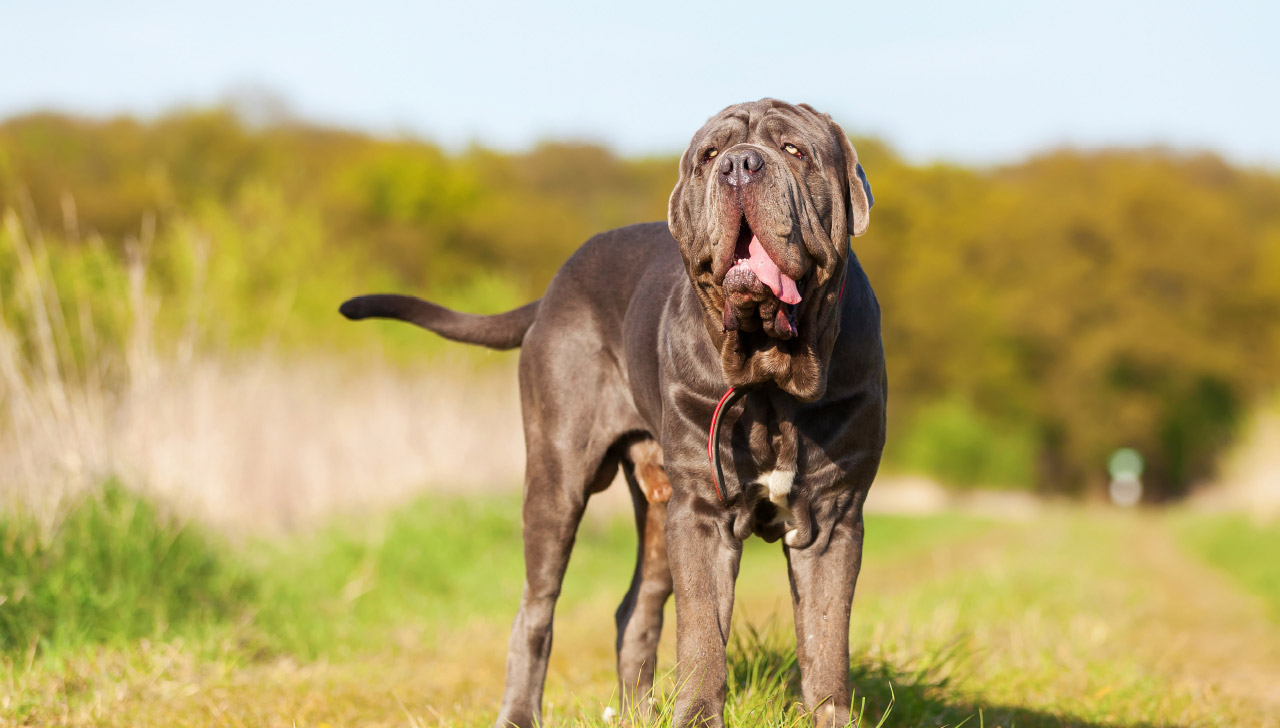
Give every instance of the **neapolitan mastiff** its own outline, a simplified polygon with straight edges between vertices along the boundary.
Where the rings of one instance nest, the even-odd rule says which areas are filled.
[[[837,123],[812,108],[769,99],[729,107],[706,122],[683,154],[666,222],[634,225],[594,236],[563,265],[540,300],[501,315],[481,316],[457,313],[410,296],[375,295],[353,298],[340,308],[348,319],[379,317],[406,320],[454,340],[500,349],[520,347],[519,376],[528,459],[522,511],[526,582],[509,643],[505,690],[497,726],[538,724],[552,634],[553,611],[585,504],[623,469],[634,502],[639,544],[634,578],[616,613],[618,674],[624,714],[648,715],[664,603],[675,589],[677,626],[677,724],[723,725],[726,678],[725,651],[743,540],[754,533],[770,541],[782,538],[789,568],[803,699],[818,725],[844,725],[850,719],[849,620],[863,539],[862,505],[877,470],[885,437],[886,382],[877,301],[848,241],[867,230],[873,197],[854,149]]]

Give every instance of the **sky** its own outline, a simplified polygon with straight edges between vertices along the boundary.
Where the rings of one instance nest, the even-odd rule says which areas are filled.
[[[0,116],[52,109],[91,115],[157,115],[170,109],[266,94],[284,100],[291,113],[304,119],[385,134],[408,134],[455,147],[475,143],[520,150],[548,138],[594,140],[631,155],[678,152],[704,120],[728,104],[769,96],[812,105],[831,114],[852,134],[880,136],[910,160],[990,164],[1016,160],[1046,147],[1159,145],[1216,151],[1239,163],[1280,167],[1280,2],[1149,0],[1009,1],[756,2],[709,4],[676,0],[637,2],[395,2],[364,0],[358,3],[222,0],[212,3],[57,0],[0,0]]]

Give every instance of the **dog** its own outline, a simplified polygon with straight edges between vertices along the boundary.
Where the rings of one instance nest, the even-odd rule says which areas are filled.
[[[621,467],[634,503],[639,545],[633,580],[616,613],[617,659],[622,715],[651,716],[655,660],[665,603],[674,590],[677,622],[676,724],[722,726],[726,688],[726,649],[742,544],[751,534],[782,543],[789,569],[803,700],[816,725],[844,725],[850,722],[849,621],[864,536],[862,507],[878,468],[885,439],[887,389],[878,302],[848,240],[867,231],[874,197],[850,139],[830,117],[809,106],[767,99],[728,107],[707,121],[682,155],[665,223],[638,224],[593,236],[567,260],[539,300],[500,315],[465,315],[413,297],[383,294],[352,298],[339,309],[348,319],[389,318],[407,321],[454,340],[499,349],[520,347],[519,376],[527,459],[522,511],[526,581],[509,643],[504,694],[496,726],[539,725],[555,604],[587,499],[608,486]]]

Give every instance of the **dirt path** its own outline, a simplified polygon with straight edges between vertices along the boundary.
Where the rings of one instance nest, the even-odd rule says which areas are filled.
[[[1265,725],[1280,725],[1280,627],[1268,619],[1263,601],[1242,591],[1228,576],[1196,559],[1177,546],[1164,524],[1144,519],[1135,533],[1140,536],[1131,557],[1149,577],[1147,583],[1151,613],[1138,634],[1160,660],[1159,665],[1178,679],[1181,688],[1212,691],[1256,707]]]
[[[1035,707],[1038,717],[1058,716],[1069,725],[1280,725],[1280,626],[1267,618],[1265,603],[1177,546],[1162,518],[1101,511],[1050,514],[1016,535],[1017,539],[996,558],[943,575],[935,586],[890,597],[864,618],[890,624],[877,627],[877,638],[889,645],[904,641],[910,648],[889,655],[900,663],[923,643],[960,635],[974,655],[954,676],[954,684],[976,704]],[[916,620],[905,635],[893,633],[893,613],[906,612]]]

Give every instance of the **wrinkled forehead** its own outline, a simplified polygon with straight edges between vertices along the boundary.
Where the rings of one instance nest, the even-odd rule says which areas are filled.
[[[783,139],[794,142],[804,141],[811,145],[830,143],[830,135],[826,121],[814,111],[783,102],[767,99],[761,101],[734,105],[726,108],[711,118],[694,137],[694,144],[715,143],[722,145],[741,143],[776,143]]]

